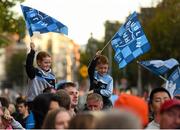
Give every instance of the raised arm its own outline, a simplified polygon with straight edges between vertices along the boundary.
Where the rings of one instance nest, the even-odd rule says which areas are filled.
[[[96,55],[90,63],[88,67],[88,72],[90,83],[90,90],[94,89],[93,88],[93,84],[94,74],[97,62],[98,58],[101,53],[101,51],[98,51],[96,54]]]
[[[30,44],[30,48],[31,48],[30,52],[27,56],[26,63],[26,72],[29,78],[32,79],[35,77],[35,69],[33,65],[34,58],[35,54],[35,47],[34,43],[31,42]]]

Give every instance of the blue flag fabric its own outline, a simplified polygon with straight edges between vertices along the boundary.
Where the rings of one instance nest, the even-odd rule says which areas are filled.
[[[176,59],[172,58],[169,59],[164,61],[160,60],[156,60],[142,61],[138,63],[140,64],[152,72],[157,75],[161,75],[165,74],[174,67],[180,64],[178,62]]]
[[[68,35],[68,29],[65,25],[53,18],[35,9],[31,8],[30,7],[21,5],[21,7],[26,23],[26,25],[28,29],[30,36],[33,36],[33,32],[38,32],[42,33],[53,32],[62,33]]]
[[[126,22],[122,25],[118,31],[114,36],[112,39],[111,43],[113,48],[115,52],[115,54],[114,58],[117,62],[119,64],[119,68],[123,68],[129,63],[136,58],[150,50],[150,45],[144,33],[137,16],[136,12],[133,13],[133,14],[129,16]]]
[[[176,89],[174,90],[174,94],[172,95],[175,95],[180,94],[180,67],[178,66],[170,75],[168,78],[168,81],[173,82],[175,85],[176,83]]]

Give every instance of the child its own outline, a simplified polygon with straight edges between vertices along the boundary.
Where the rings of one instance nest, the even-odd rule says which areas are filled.
[[[102,55],[100,55],[101,53],[101,51],[98,51],[96,54],[95,58],[92,60],[89,66],[88,71],[90,82],[90,92],[88,93],[96,93],[100,94],[103,98],[104,109],[108,109],[108,108],[112,107],[112,102],[110,100],[111,94],[112,96],[113,88],[113,80],[111,76],[107,73],[108,71],[108,60],[106,56]],[[95,69],[96,67],[96,71]]]
[[[27,55],[26,64],[26,72],[29,78],[28,85],[27,98],[27,102],[32,102],[35,97],[40,94],[43,93],[43,90],[48,87],[52,87],[55,88],[55,76],[52,74],[51,69],[50,70],[52,60],[50,55],[46,52],[42,51],[37,54],[36,58],[37,66],[39,67],[35,68],[33,65],[33,62],[35,54],[35,47],[34,43],[31,42],[30,45],[31,50],[29,54]]]

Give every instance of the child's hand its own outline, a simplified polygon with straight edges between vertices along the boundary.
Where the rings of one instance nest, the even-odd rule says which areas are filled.
[[[99,49],[96,53],[96,57],[97,56],[101,55],[102,51],[100,50]]]
[[[32,42],[30,42],[30,48],[33,50],[35,50],[35,44]]]

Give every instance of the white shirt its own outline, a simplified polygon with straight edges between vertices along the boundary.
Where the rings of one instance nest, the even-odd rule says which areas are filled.
[[[160,125],[153,120],[153,121],[150,122],[145,129],[160,129]]]

